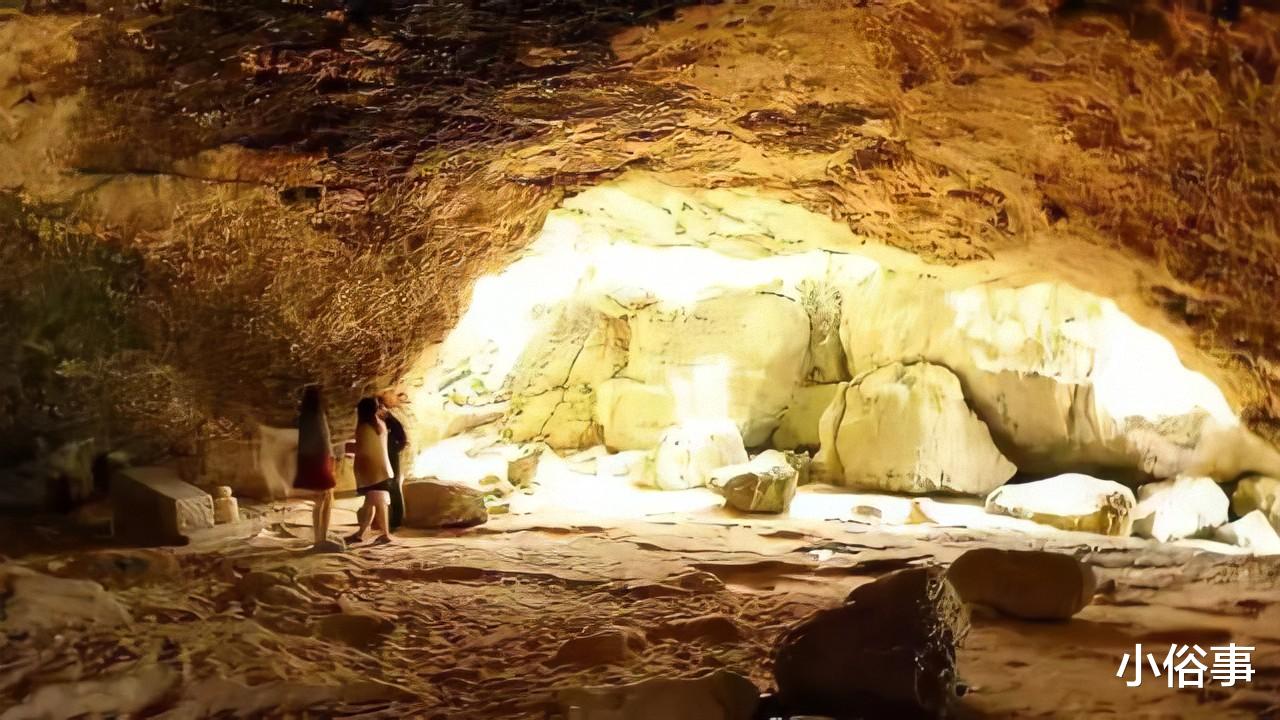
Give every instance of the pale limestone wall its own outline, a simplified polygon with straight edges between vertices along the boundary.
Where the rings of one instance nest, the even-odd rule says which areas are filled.
[[[858,380],[890,364],[926,361],[954,375],[958,390],[949,396],[978,425],[957,432],[943,465],[976,454],[985,470],[967,486],[940,488],[976,493],[1009,477],[1002,456],[1030,474],[1102,469],[1121,476],[1168,477],[1189,471],[1228,480],[1245,470],[1270,471],[1277,466],[1275,451],[1242,428],[1222,392],[1207,378],[1184,367],[1172,343],[1132,320],[1111,301],[1062,283],[980,283],[967,271],[931,266],[908,254],[869,244],[829,220],[750,191],[691,193],[640,175],[585,191],[551,214],[539,239],[507,270],[480,280],[470,308],[456,329],[419,369],[415,400],[424,444],[455,434],[466,419],[501,413],[504,439],[519,442],[541,440],[561,450],[603,444],[614,450],[651,450],[668,428],[693,420],[727,419],[737,426],[748,447],[810,447],[837,442],[843,410],[837,412],[825,444],[819,430],[825,398],[841,395],[841,379]],[[850,458],[862,463],[882,451],[850,442],[819,457],[816,472],[843,483]],[[927,431],[900,448],[903,468],[932,441]],[[972,469],[938,466],[934,478]]]

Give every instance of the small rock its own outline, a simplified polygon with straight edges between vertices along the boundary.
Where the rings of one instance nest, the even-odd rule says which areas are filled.
[[[668,429],[663,435],[656,450],[654,462],[655,471],[654,482],[658,488],[668,490],[681,490],[705,485],[711,472],[718,468],[747,462],[748,458],[740,432],[735,424],[728,420],[691,422]]]
[[[1258,555],[1267,555],[1280,554],[1280,536],[1261,510],[1253,510],[1238,520],[1222,525],[1214,531],[1214,538],[1219,541],[1247,549]]]
[[[986,605],[1006,615],[1027,620],[1067,620],[1090,603],[1096,587],[1096,577],[1090,567],[1070,555],[1034,550],[1004,550],[993,548],[979,548],[964,552],[948,569],[947,578],[960,596],[966,603]]]
[[[1004,515],[1030,520],[1066,530],[1091,532],[1115,536],[1128,536],[1132,528],[1132,511],[1136,503],[1133,492],[1117,482],[1098,479],[1082,474],[1069,473],[1038,481],[999,487],[987,497],[985,508],[988,513]]]
[[[955,648],[969,631],[967,609],[940,568],[911,568],[890,573],[875,581],[855,588],[841,606],[817,612],[788,629],[780,639],[774,653],[774,671],[781,703],[789,713],[863,717],[943,717],[955,695]]]
[[[811,475],[812,456],[806,451],[789,451],[782,451],[788,462],[797,472],[797,485],[801,486],[809,484],[812,480]]]
[[[601,665],[625,663],[647,644],[643,636],[634,630],[614,627],[597,632],[573,638],[564,642],[549,663],[553,666],[565,666],[592,667]]]
[[[726,670],[717,670],[701,678],[685,679],[656,678],[618,687],[577,688],[559,691],[556,695],[556,703],[561,716],[575,720],[749,720],[755,716],[759,700],[758,691],[748,678]]]
[[[1214,529],[1228,522],[1229,499],[1217,482],[1210,478],[1181,476],[1173,479],[1142,485],[1138,490],[1138,503],[1132,514],[1134,519],[1133,530],[1136,535],[1164,542],[1176,539],[1207,536]]]
[[[710,487],[725,498],[726,506],[745,512],[776,513],[786,512],[796,492],[798,473],[781,451],[769,450],[758,455],[749,462],[717,469],[711,472],[708,481]]]
[[[529,487],[537,473],[543,449],[539,446],[534,445],[525,447],[520,455],[508,461],[508,467],[507,480],[517,488]]]
[[[1280,480],[1268,477],[1256,476],[1240,480],[1232,496],[1232,510],[1238,517],[1243,517],[1255,510],[1262,511],[1273,528],[1280,530]]]
[[[503,498],[508,497],[516,491],[516,487],[507,480],[495,475],[490,475],[480,479],[481,490],[484,494],[499,498]]]
[[[652,640],[675,640],[681,642],[699,642],[711,645],[719,645],[735,642],[742,639],[743,633],[738,624],[729,616],[721,614],[711,614],[699,617],[673,620],[663,624],[651,631],[647,636]]]
[[[422,479],[406,481],[402,490],[405,506],[405,515],[403,524],[407,527],[427,529],[447,527],[463,527],[481,524],[488,520],[488,512],[485,506],[483,493],[463,484]]]

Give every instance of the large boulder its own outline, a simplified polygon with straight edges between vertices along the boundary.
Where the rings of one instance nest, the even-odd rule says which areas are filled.
[[[481,524],[489,520],[483,493],[476,489],[460,483],[447,482],[431,479],[411,479],[404,483],[402,490],[405,507],[404,526],[412,528],[430,529],[446,527],[463,527]]]
[[[750,720],[754,717],[759,700],[758,690],[747,678],[727,670],[720,669],[699,678],[654,678],[623,686],[576,688],[558,691],[555,700],[562,717],[582,720]]]
[[[188,543],[191,532],[214,527],[215,521],[213,498],[206,492],[180,479],[174,469],[165,467],[139,467],[120,471],[112,478],[110,493],[111,497],[113,534],[119,541],[139,545],[182,545]]]
[[[1223,525],[1215,529],[1213,536],[1216,540],[1249,550],[1255,554],[1262,555],[1280,554],[1280,536],[1261,510],[1253,510],[1238,520]]]
[[[788,713],[846,717],[943,717],[955,693],[956,648],[968,632],[968,615],[964,604],[939,568],[914,568],[895,572],[854,589],[841,606],[816,612],[794,625],[781,636],[774,652],[774,672],[781,702]]]
[[[662,436],[655,453],[653,482],[661,490],[681,490],[705,485],[712,471],[725,466],[745,463],[749,459],[736,424],[726,420],[720,421],[708,420],[691,422],[668,429]]]
[[[1256,476],[1243,479],[1238,484],[1232,496],[1231,505],[1232,511],[1238,516],[1243,517],[1256,510],[1263,513],[1273,528],[1280,530],[1280,480],[1268,477]]]
[[[728,466],[712,471],[708,483],[711,489],[723,496],[727,506],[743,512],[782,513],[787,511],[796,491],[799,474],[785,453],[775,450],[767,450],[746,463]]]
[[[1082,531],[1115,536],[1128,536],[1133,528],[1132,512],[1136,502],[1133,492],[1120,483],[1072,473],[1032,482],[1002,486],[988,495],[985,506],[987,512],[1030,520],[1065,530]]]
[[[1228,522],[1229,498],[1212,478],[1184,476],[1140,486],[1137,495],[1138,503],[1133,512],[1134,523],[1133,530],[1136,535],[1164,542],[1175,539],[1208,536],[1214,529]]]
[[[1185,367],[1171,342],[1137,323],[1109,300],[1062,283],[1043,283],[1015,288],[989,284],[961,287],[942,279],[884,269],[843,290],[841,333],[852,377],[907,357],[944,365],[960,377],[968,399],[1012,461],[1024,472],[1054,474],[1081,467],[1097,467],[1145,479],[1191,474],[1230,480],[1245,471],[1265,472],[1280,465],[1280,456],[1238,422],[1221,390],[1206,377]]]
[[[985,605],[1012,617],[1031,620],[1067,620],[1088,605],[1096,588],[1096,578],[1090,566],[1069,555],[1036,550],[1005,550],[993,548],[977,548],[965,552],[952,563],[946,575],[961,598],[967,603]]]
[[[1006,482],[1017,471],[994,444],[986,426],[969,408],[957,377],[945,367],[927,363],[903,364],[895,363],[878,369],[846,387],[843,399],[843,411],[838,420],[831,418],[842,484],[856,488],[917,494],[936,492],[983,495]]]

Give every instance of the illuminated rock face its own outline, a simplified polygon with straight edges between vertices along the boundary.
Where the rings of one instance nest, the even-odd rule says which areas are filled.
[[[1252,477],[1241,480],[1238,484],[1231,500],[1232,509],[1236,515],[1243,517],[1255,511],[1261,511],[1273,528],[1280,530],[1280,480],[1268,477]]]
[[[658,488],[669,490],[681,490],[705,485],[715,469],[746,463],[748,459],[741,437],[733,424],[727,421],[711,422],[703,421],[686,424],[672,428],[663,435],[655,452],[654,471],[654,481]]]
[[[1163,541],[1182,538],[1208,536],[1214,529],[1228,522],[1229,498],[1212,478],[1186,476],[1144,485],[1138,489],[1137,496],[1139,501],[1134,511],[1134,531],[1136,535]]]
[[[986,512],[1026,519],[1066,530],[1090,532],[1116,536],[1130,535],[1133,523],[1132,512],[1136,502],[1133,491],[1118,483],[1078,474],[1065,474],[1048,479],[1022,484],[1002,486],[991,493],[986,500]]]
[[[839,418],[829,419],[835,431],[833,440],[840,472],[827,478],[855,488],[910,493],[948,492],[983,496],[1008,480],[1017,470],[994,445],[987,429],[966,403],[957,377],[944,367],[927,363],[904,365],[894,363],[874,371],[848,386]]]
[[[583,192],[549,215],[541,237],[508,269],[478,281],[470,308],[445,342],[431,350],[408,380],[421,386],[414,401],[420,449],[499,412],[505,439],[571,449],[603,444],[615,451],[655,449],[667,429],[693,420],[732,421],[748,448],[820,448],[813,470],[820,479],[865,483],[871,487],[982,493],[1012,472],[1000,455],[1027,473],[1086,472],[1141,481],[1190,474],[1228,480],[1245,471],[1280,472],[1280,455],[1241,426],[1216,385],[1184,367],[1170,342],[1133,321],[1108,300],[1056,282],[1005,287],[859,240],[846,226],[746,190],[687,192],[641,175]],[[838,445],[839,422],[822,439],[822,417],[844,418],[849,382],[893,365],[922,362],[952,376],[945,393],[907,392],[894,413],[913,430],[892,446]]]
[[[597,413],[607,447],[625,450],[653,447],[665,429],[688,417],[727,418],[737,425],[747,446],[758,446],[767,442],[800,381],[804,369],[809,333],[809,320],[798,301],[761,291],[734,291],[682,306],[652,305],[636,310],[629,322],[630,337],[628,361],[617,376],[600,385]]]

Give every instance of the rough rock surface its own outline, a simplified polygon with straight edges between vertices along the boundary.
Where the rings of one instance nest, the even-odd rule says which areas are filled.
[[[799,477],[799,473],[785,454],[776,450],[768,450],[753,458],[747,463],[723,467],[709,473],[708,484],[714,491],[724,496],[727,506],[743,512],[776,513],[786,512],[795,494]]]
[[[1242,517],[1255,510],[1262,511],[1274,529],[1280,530],[1280,480],[1268,477],[1251,477],[1240,480],[1232,496],[1231,509],[1238,516]]]
[[[985,505],[987,512],[1025,519],[1067,530],[1075,530],[1117,536],[1130,535],[1133,523],[1132,512],[1136,502],[1133,492],[1119,483],[1079,474],[1065,474],[1042,480],[1000,487],[987,497]]]
[[[749,679],[730,671],[721,669],[701,677],[688,679],[656,678],[622,686],[578,688],[558,691],[555,704],[564,717],[576,720],[725,720],[752,720],[759,701],[758,691]]]
[[[842,391],[844,386],[839,383],[829,383],[801,387],[796,390],[787,408],[781,416],[780,423],[771,440],[773,447],[786,450],[803,449],[817,450],[820,445],[820,437],[818,431],[820,419],[836,393]]]
[[[465,527],[481,524],[489,520],[483,493],[471,487],[458,483],[450,483],[428,479],[408,479],[402,489],[405,505],[404,525],[413,528]]]
[[[548,664],[554,667],[559,666],[589,667],[624,663],[645,647],[647,643],[643,635],[633,630],[617,627],[613,627],[583,634],[565,641]]]
[[[894,364],[878,369],[850,384],[844,392],[842,413],[837,406],[831,408],[835,448],[844,484],[855,488],[919,494],[934,492],[985,495],[1008,480],[1017,471],[994,444],[986,425],[969,409],[957,378],[946,368],[928,363]]]
[[[1213,535],[1216,540],[1243,548],[1259,555],[1269,555],[1280,554],[1280,535],[1269,522],[1265,514],[1259,510],[1253,510],[1237,520],[1220,526],[1215,529]]]
[[[181,480],[173,469],[164,467],[129,468],[116,474],[111,483],[112,525],[113,535],[123,542],[141,545],[184,544],[191,532],[214,527],[215,521],[213,498],[206,492]]]
[[[747,462],[748,457],[736,424],[726,421],[698,421],[671,428],[663,434],[655,453],[653,482],[661,490],[681,490],[705,485],[713,470],[723,467]]]
[[[737,424],[747,446],[759,446],[768,440],[804,371],[810,323],[802,306],[796,301],[770,293],[745,291],[728,293],[687,305],[659,304],[639,308],[628,321],[630,335],[626,365],[617,380],[611,380],[601,392],[598,411],[607,446],[619,449],[651,448],[666,428],[688,417],[725,417]]]
[[[781,702],[790,713],[842,717],[854,714],[884,714],[899,717],[942,717],[954,699],[956,646],[962,642],[969,629],[967,610],[940,568],[919,568],[896,571],[852,591],[841,606],[817,612],[788,629],[777,642],[774,657],[774,672]]]
[[[995,548],[980,548],[967,551],[955,560],[947,569],[947,578],[965,603],[985,605],[1013,617],[1031,620],[1065,620],[1076,614],[1091,601],[1097,582],[1093,571],[1088,565],[1069,555],[1036,550],[1003,550]]]
[[[845,292],[841,331],[854,375],[907,357],[945,365],[959,377],[971,404],[1022,471],[1048,474],[1083,467],[1112,468],[1141,477],[1169,477],[1179,474],[1203,474],[1227,481],[1244,471],[1275,466],[1280,456],[1238,425],[1223,393],[1202,375],[1185,368],[1171,342],[1131,319],[1110,301],[1067,285],[1044,283],[1019,288],[983,286],[953,289],[942,282],[886,271],[875,274]]]
[[[1219,484],[1210,478],[1182,476],[1163,481],[1145,484],[1137,489],[1138,502],[1132,513],[1134,533],[1140,536],[1165,541],[1182,538],[1209,536],[1214,529],[1228,522],[1230,500]]]
[[[282,414],[291,411],[300,375],[318,372],[329,387],[353,387],[391,370],[451,325],[473,281],[516,255],[559,198],[636,164],[654,168],[672,183],[713,188],[720,208],[753,185],[784,201],[792,212],[730,213],[739,232],[714,238],[743,254],[811,231],[796,219],[803,207],[870,243],[887,243],[954,265],[994,263],[992,278],[1065,280],[1149,314],[1162,307],[1186,357],[1200,344],[1239,359],[1215,373],[1241,378],[1241,413],[1257,428],[1277,427],[1274,285],[1279,265],[1274,232],[1273,154],[1277,98],[1271,41],[1280,18],[1269,3],[1251,3],[1225,33],[1205,2],[1007,4],[992,8],[949,0],[932,4],[720,4],[655,15],[643,4],[608,3],[609,12],[582,13],[560,3],[539,3],[532,12],[438,12],[429,4],[372,3],[371,17],[344,24],[326,16],[329,5],[176,2],[156,24],[152,3],[118,4],[107,18],[85,3],[28,2],[37,15],[6,12],[0,39],[0,97],[7,139],[0,151],[7,224],[22,236],[19,256],[51,232],[67,234],[85,257],[80,280],[110,269],[108,288],[146,277],[143,301],[111,309],[132,326],[81,358],[78,326],[15,352],[18,368],[54,348],[54,361],[103,363],[102,378],[145,377],[146,392],[120,392],[105,403],[130,409],[145,396],[151,428],[173,425],[177,437],[206,411],[230,418],[240,406]],[[702,204],[664,206],[647,228],[662,239],[695,236],[713,216]],[[472,37],[476,62],[445,63],[412,50],[446,43]],[[355,298],[400,294],[401,310],[371,314]],[[41,336],[47,314],[20,312],[16,337]],[[62,254],[39,253],[27,262],[55,278]],[[21,311],[40,300],[22,279],[12,285]],[[839,353],[812,341],[825,380]],[[569,88],[550,104],[542,94],[548,73]],[[798,231],[763,232],[766,213]],[[342,274],[347,292],[311,280]],[[224,64],[206,59],[210,43],[226,48]],[[1059,58],[1107,58],[1106,66],[1055,61]],[[611,203],[617,216],[637,215],[625,201]],[[178,348],[165,338],[192,329]]]
[[[111,592],[104,590],[101,584],[90,580],[52,577],[13,565],[0,566],[0,627],[12,633],[56,630],[70,626],[90,625],[115,626],[130,622],[130,613]]]

